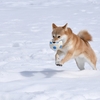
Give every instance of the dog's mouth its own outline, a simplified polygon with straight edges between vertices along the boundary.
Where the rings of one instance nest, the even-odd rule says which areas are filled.
[[[54,38],[52,39],[52,43],[60,43],[58,42],[62,41],[62,45],[64,45],[65,44],[67,40],[67,36],[65,35],[61,36],[60,37],[60,38],[56,40]]]
[[[61,41],[64,42],[61,40],[53,41],[52,39],[52,43],[55,43],[53,44],[58,43]]]

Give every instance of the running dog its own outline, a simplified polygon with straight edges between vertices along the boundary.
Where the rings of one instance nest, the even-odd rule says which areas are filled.
[[[84,30],[80,31],[77,35],[73,33],[72,29],[66,26],[68,25],[66,24],[63,26],[58,26],[53,23],[52,26],[53,31],[52,32],[52,38],[53,36],[52,42],[55,43],[59,41],[62,41],[63,45],[61,49],[60,47],[59,51],[58,49],[55,56],[55,64],[58,66],[62,66],[64,63],[73,58],[74,59],[75,59],[77,65],[80,70],[84,70],[84,67],[86,61],[93,69],[94,70],[96,70],[96,65],[97,59],[95,54],[89,43],[89,41],[92,41],[92,36],[87,32],[89,31]],[[61,56],[64,55],[64,56],[62,59]]]

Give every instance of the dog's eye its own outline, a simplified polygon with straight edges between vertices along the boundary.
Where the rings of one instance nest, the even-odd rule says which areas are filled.
[[[57,37],[60,38],[60,36]]]
[[[55,36],[52,37],[55,38]]]

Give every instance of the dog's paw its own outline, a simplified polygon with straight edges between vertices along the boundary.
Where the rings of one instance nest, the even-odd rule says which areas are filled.
[[[58,66],[62,66],[63,64],[59,61],[60,62],[56,62],[57,67]]]
[[[55,64],[58,66],[62,66],[62,64]]]

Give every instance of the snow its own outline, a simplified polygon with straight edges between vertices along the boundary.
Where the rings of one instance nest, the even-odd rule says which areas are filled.
[[[74,1],[68,0],[35,0],[37,1],[29,0],[0,0],[0,100],[100,100],[100,43],[100,34],[99,36],[100,30],[100,0],[75,0]],[[81,71],[78,69],[74,60],[71,60],[64,64],[62,68],[55,65],[54,58],[55,52],[51,50],[49,46],[49,42],[51,39],[52,23],[59,25],[63,25],[67,23],[69,27],[71,27],[76,34],[81,30],[86,29],[90,32],[93,37],[93,42],[90,43],[92,47],[96,53],[98,59],[97,64],[97,71],[92,70],[92,69],[87,63],[85,66],[85,70]]]

